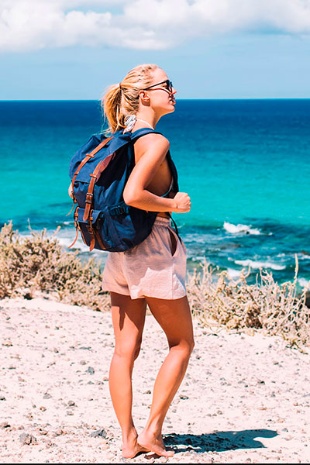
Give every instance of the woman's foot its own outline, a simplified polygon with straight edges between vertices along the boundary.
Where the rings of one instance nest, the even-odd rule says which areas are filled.
[[[123,458],[133,458],[137,456],[138,454],[150,452],[151,451],[147,449],[137,443],[137,437],[134,442],[125,446],[126,445],[123,445],[122,450],[122,454]]]
[[[174,455],[174,451],[170,450],[170,451],[166,450],[162,437],[158,438],[153,435],[142,432],[138,437],[138,444],[142,447],[150,452],[152,452],[159,456],[167,457],[171,457]]]

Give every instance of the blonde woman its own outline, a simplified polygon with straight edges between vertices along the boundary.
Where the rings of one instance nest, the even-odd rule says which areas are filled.
[[[128,251],[109,253],[103,274],[103,289],[110,292],[112,317],[115,336],[115,348],[110,367],[109,384],[112,402],[122,433],[122,453],[124,458],[131,458],[142,452],[152,452],[160,456],[170,457],[174,452],[165,448],[162,433],[163,424],[170,405],[184,377],[194,345],[191,313],[186,293],[185,279],[186,275],[186,251],[182,241],[171,225],[170,213],[185,213],[190,211],[191,203],[189,194],[178,191],[177,173],[170,156],[168,140],[162,134],[150,133],[139,138],[135,143],[135,166],[124,189],[124,201],[130,206],[158,213],[151,233],[141,244]],[[134,67],[120,83],[110,86],[104,96],[102,102],[103,111],[111,133],[121,130],[132,131],[145,127],[155,129],[161,117],[174,112],[176,91],[164,70],[153,63]],[[144,429],[138,433],[135,427],[132,412],[133,391],[132,380],[133,367],[141,346],[147,306],[165,333],[169,347],[169,351],[160,368],[153,389],[152,403]]]

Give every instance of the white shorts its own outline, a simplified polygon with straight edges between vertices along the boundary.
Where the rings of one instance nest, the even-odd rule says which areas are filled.
[[[171,226],[169,218],[157,217],[150,235],[140,244],[129,251],[121,252],[109,252],[103,273],[103,280],[102,289],[105,291],[115,292],[124,295],[128,295],[133,299],[148,297],[153,297],[163,299],[178,299],[186,296],[186,250],[185,246]]]

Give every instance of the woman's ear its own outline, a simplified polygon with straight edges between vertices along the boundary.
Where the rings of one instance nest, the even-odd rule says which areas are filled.
[[[150,99],[148,95],[145,91],[141,91],[140,94],[141,99],[143,103],[149,102]]]

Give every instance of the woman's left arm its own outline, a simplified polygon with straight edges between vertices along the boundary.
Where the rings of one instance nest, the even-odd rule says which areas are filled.
[[[148,190],[148,187],[158,171],[160,166],[164,161],[170,145],[168,140],[163,136],[159,134],[149,134],[137,140],[135,144],[135,148],[136,164],[128,180],[123,194],[124,200],[128,205],[148,211],[163,212],[169,212],[178,211],[178,206],[173,198],[164,198]]]

